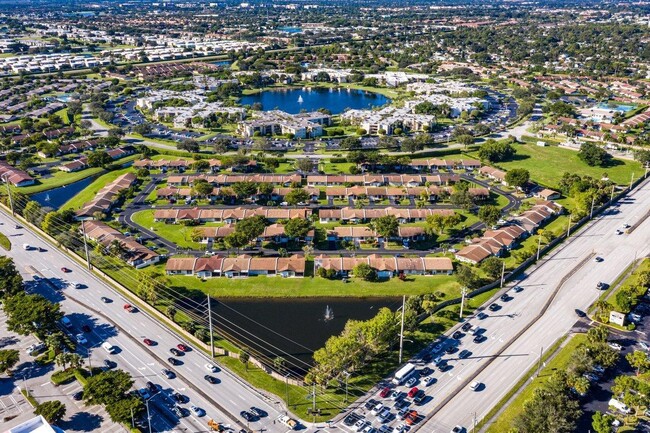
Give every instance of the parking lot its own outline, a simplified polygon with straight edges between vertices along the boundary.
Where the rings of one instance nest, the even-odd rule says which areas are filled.
[[[20,392],[20,389],[28,389],[30,396],[40,403],[57,399],[66,405],[66,415],[59,425],[63,430],[72,432],[99,431],[111,433],[126,432],[126,428],[112,422],[102,406],[85,406],[83,402],[73,400],[72,395],[81,390],[82,386],[76,381],[56,387],[50,380],[51,375],[56,369],[54,365],[40,366],[34,362],[34,358],[27,353],[27,348],[31,345],[38,343],[37,339],[33,336],[21,336],[9,331],[6,327],[6,315],[0,309],[0,349],[17,349],[20,353],[20,362],[14,367],[12,377],[0,380],[0,419],[7,420],[2,423],[3,428],[10,428],[34,417],[33,408]]]

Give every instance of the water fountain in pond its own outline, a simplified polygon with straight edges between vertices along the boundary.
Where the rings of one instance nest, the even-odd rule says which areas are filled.
[[[47,193],[44,200],[47,202],[51,201],[50,200],[50,196],[49,193]]]
[[[298,99],[298,103],[302,104],[304,102],[301,94]]]
[[[334,317],[333,311],[328,305],[325,310],[324,319],[325,321],[329,321],[333,319]]]

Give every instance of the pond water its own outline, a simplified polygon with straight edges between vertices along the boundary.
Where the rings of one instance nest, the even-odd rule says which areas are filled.
[[[303,110],[312,111],[322,108],[326,108],[333,114],[339,114],[348,108],[355,109],[362,109],[385,105],[390,102],[390,99],[380,94],[354,89],[333,88],[327,89],[317,88],[293,88],[289,89],[268,90],[256,94],[244,96],[239,100],[242,105],[250,105],[261,102],[263,111],[278,109],[293,114],[299,113]]]
[[[303,29],[299,27],[295,27],[286,26],[282,27],[279,27],[278,30],[281,31],[292,34],[300,33],[304,30]]]
[[[251,348],[251,355],[259,351],[271,360],[278,356],[283,356],[294,371],[303,374],[311,364],[313,352],[322,347],[330,336],[339,334],[349,319],[366,320],[375,316],[380,308],[387,307],[396,310],[401,304],[401,298],[327,298],[239,299],[231,298],[221,302],[213,301],[214,326],[230,339],[239,341],[241,345]]]
[[[96,176],[91,176],[81,180],[64,186],[39,193],[31,195],[30,199],[37,201],[41,206],[56,209],[60,208],[64,204],[71,198],[84,189],[98,177]]]
[[[607,103],[603,102],[598,105],[598,108],[603,109],[610,109],[616,111],[623,112],[625,113],[633,110],[637,107],[631,105],[613,104],[611,105]]]
[[[232,63],[232,61],[228,60],[223,60],[219,61],[215,61],[210,63],[213,64],[217,66],[227,67],[231,65]]]

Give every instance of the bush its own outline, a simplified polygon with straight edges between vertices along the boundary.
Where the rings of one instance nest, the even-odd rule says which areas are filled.
[[[629,323],[627,326],[627,330],[631,331],[635,330],[636,326],[634,323]]]
[[[52,374],[51,378],[51,382],[56,386],[69,383],[75,379],[74,369],[69,369],[67,370],[58,371]]]

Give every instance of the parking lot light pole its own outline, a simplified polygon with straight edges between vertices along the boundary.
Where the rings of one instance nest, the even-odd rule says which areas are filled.
[[[151,422],[151,418],[149,408],[149,400],[153,399],[157,394],[155,394],[145,400],[147,415],[148,429],[149,433],[152,433]]]

